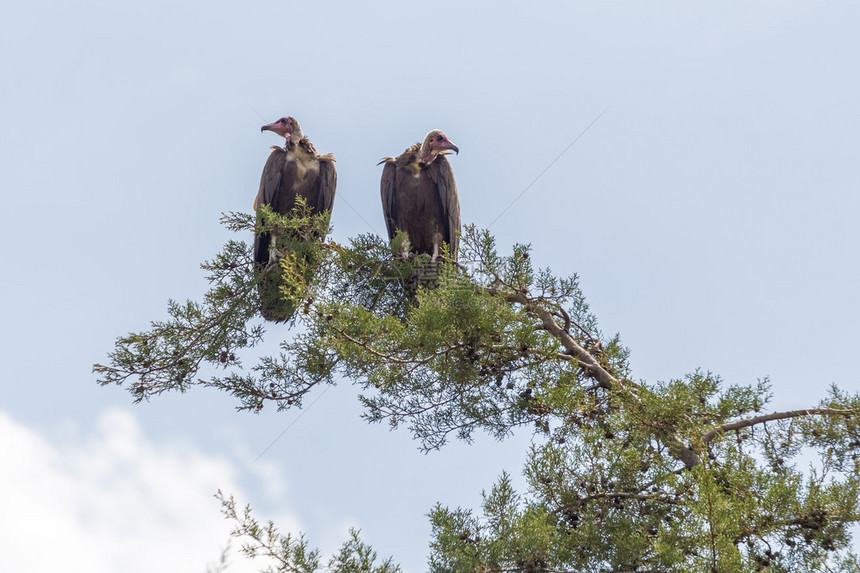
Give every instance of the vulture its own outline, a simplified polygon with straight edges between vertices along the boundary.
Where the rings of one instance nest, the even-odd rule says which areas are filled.
[[[385,164],[381,180],[381,197],[389,240],[393,239],[399,229],[407,235],[409,250],[415,253],[429,255],[433,264],[441,253],[443,243],[447,243],[451,257],[456,261],[459,240],[460,222],[460,209],[457,188],[451,167],[445,156],[452,151],[458,153],[458,149],[441,130],[433,130],[428,133],[423,142],[412,145],[396,158],[388,157],[379,162]]]
[[[312,214],[331,212],[336,191],[336,171],[332,154],[320,155],[302,131],[296,119],[288,115],[261,127],[261,131],[271,131],[286,139],[284,147],[273,146],[262,173],[259,189],[253,205],[255,211],[261,205],[269,205],[273,211],[281,215],[289,214],[295,206],[297,197],[303,197]],[[295,314],[296,303],[283,296],[281,269],[272,263],[284,256],[294,254],[297,267],[306,285],[311,279],[317,265],[311,249],[307,248],[307,237],[294,236],[287,233],[275,236],[268,232],[260,232],[255,235],[254,256],[257,270],[267,272],[260,282],[261,302],[261,313],[266,320],[277,322],[287,321]],[[318,240],[324,237],[316,237],[312,240]]]

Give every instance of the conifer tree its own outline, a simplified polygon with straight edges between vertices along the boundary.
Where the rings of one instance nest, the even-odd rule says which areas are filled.
[[[851,529],[860,519],[860,396],[831,387],[818,404],[796,411],[769,411],[770,384],[728,385],[712,372],[696,371],[666,382],[637,382],[628,365],[628,352],[619,337],[602,334],[575,277],[555,277],[550,270],[533,268],[528,245],[515,245],[509,254],[500,254],[490,233],[468,226],[462,232],[459,264],[448,263],[413,295],[404,293],[402,280],[428,261],[394,257],[399,248],[374,235],[360,235],[344,246],[330,241],[309,246],[319,267],[313,279],[282,262],[284,304],[299,308],[295,324],[276,356],[262,356],[248,367],[239,359],[266,336],[259,317],[259,278],[247,243],[231,240],[213,260],[202,264],[212,286],[200,302],[168,303],[169,319],[152,322],[150,329],[120,337],[106,364],[93,366],[101,384],[122,384],[138,401],[193,386],[213,387],[235,396],[239,410],[258,411],[268,403],[282,410],[301,407],[304,398],[324,385],[349,382],[359,386],[366,419],[409,430],[422,450],[440,449],[452,438],[468,441],[480,430],[501,440],[517,430],[536,433],[525,469],[529,490],[517,493],[506,474],[488,486],[481,508],[431,508],[430,572],[719,572],[860,571],[860,562],[853,551]],[[306,542],[254,521],[249,507],[239,513],[233,499],[219,494],[223,509],[248,556],[265,555],[275,560],[273,571],[323,571],[322,556]],[[354,533],[328,562],[328,571],[389,573],[400,570],[391,559],[382,560]],[[328,217],[303,213],[267,219],[263,230],[303,229],[324,236]],[[222,222],[246,236],[262,224],[246,214],[228,214]]]

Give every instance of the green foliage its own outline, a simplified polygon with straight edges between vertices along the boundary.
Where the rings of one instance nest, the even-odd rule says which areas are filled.
[[[313,214],[303,197],[297,197],[295,208],[287,215],[280,215],[274,212],[268,204],[259,205],[255,233],[267,233],[270,238],[270,264],[258,271],[260,275],[258,285],[260,293],[260,312],[268,321],[283,322],[292,319],[297,309],[304,301],[317,269],[324,256],[324,248],[320,240],[329,230],[330,213]]]
[[[543,571],[554,556],[546,551],[557,532],[552,518],[541,505],[524,504],[521,498],[513,489],[508,474],[503,474],[489,493],[483,492],[483,519],[474,518],[470,511],[460,509],[452,511],[437,505],[430,515],[433,526],[434,541],[431,546],[430,570],[435,573],[469,571]]]
[[[423,450],[440,449],[451,437],[467,441],[479,430],[501,439],[523,426],[535,433],[527,466],[528,492],[515,492],[506,474],[486,493],[480,511],[438,505],[429,513],[433,528],[430,562],[431,571],[538,572],[705,571],[709,572],[860,571],[852,550],[851,528],[860,518],[860,397],[833,388],[815,409],[769,413],[770,385],[766,379],[750,386],[726,385],[712,373],[698,371],[663,383],[634,382],[621,337],[601,334],[575,277],[559,278],[546,269],[533,268],[528,245],[515,245],[509,255],[500,255],[490,233],[471,227],[463,228],[459,262],[402,255],[403,236],[390,243],[366,234],[343,245],[318,240],[329,222],[297,212],[293,221],[265,214],[266,223],[303,240],[276,267],[284,281],[278,288],[278,303],[295,312],[298,325],[281,344],[277,356],[265,356],[246,369],[237,357],[263,338],[263,328],[256,317],[262,273],[254,270],[247,246],[231,241],[212,263],[204,264],[212,284],[202,303],[168,304],[170,319],[119,339],[107,366],[95,365],[101,384],[124,384],[138,400],[166,391],[198,385],[215,387],[237,397],[239,410],[259,411],[268,402],[280,409],[300,407],[305,396],[323,384],[348,381],[360,386],[365,419],[409,429]],[[239,524],[236,536],[253,539],[251,555],[277,553],[285,571],[310,571],[320,567],[320,557],[303,541],[260,526],[228,505]],[[376,554],[354,534],[328,565],[331,571],[397,571],[389,560],[376,565]],[[232,215],[224,219],[233,230],[260,232],[259,224],[248,216]]]
[[[329,570],[333,573],[397,573],[401,571],[400,567],[394,564],[392,558],[388,558],[377,566],[377,553],[359,539],[359,531],[350,528],[350,539],[344,543],[340,550],[331,560],[329,564]]]
[[[302,535],[297,539],[290,534],[282,534],[271,520],[264,525],[254,518],[250,506],[246,506],[240,513],[237,509],[234,497],[226,497],[219,491],[215,497],[220,501],[223,515],[235,524],[230,536],[242,540],[240,552],[250,559],[261,558],[268,563],[263,573],[313,573],[324,570],[330,573],[400,573],[401,569],[389,558],[378,564],[377,553],[360,539],[358,530],[350,529],[350,537],[342,546],[339,552],[331,558],[326,568],[321,569],[321,556],[319,550],[310,548],[308,541]],[[221,563],[226,560],[222,554]]]
[[[258,312],[258,300],[255,293],[257,281],[253,271],[253,259],[247,243],[230,240],[215,258],[201,265],[212,287],[205,295],[202,303],[187,301],[183,304],[170,300],[168,304],[169,321],[152,321],[150,330],[118,338],[115,350],[109,354],[110,365],[95,364],[93,370],[100,375],[101,384],[126,384],[137,402],[169,390],[185,391],[189,386],[199,383],[197,377],[201,367],[207,362],[218,369],[241,368],[242,364],[237,356],[240,349],[253,346],[262,340],[263,328],[250,322]]]

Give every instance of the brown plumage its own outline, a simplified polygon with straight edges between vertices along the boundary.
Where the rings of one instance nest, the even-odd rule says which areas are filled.
[[[254,201],[254,209],[263,204],[271,206],[272,210],[281,215],[289,214],[296,205],[297,197],[303,197],[312,214],[331,212],[336,192],[336,173],[333,155],[320,155],[307,137],[304,137],[298,122],[292,117],[284,117],[272,123],[261,127],[261,131],[273,131],[286,139],[284,147],[273,147],[263,170],[258,193]],[[261,312],[266,320],[277,321],[289,320],[295,312],[295,305],[284,302],[281,290],[281,277],[269,274],[261,283]],[[303,250],[300,237],[286,236],[277,236],[273,238],[268,231],[255,234],[254,259],[260,269],[265,269],[276,256],[275,251],[282,255]],[[302,259],[296,263],[304,276],[305,282],[309,282],[316,268],[316,262]]]
[[[434,130],[427,134],[423,143],[411,146],[396,158],[386,158],[380,163],[385,163],[381,181],[381,198],[389,239],[393,239],[399,229],[407,234],[412,252],[429,254],[434,262],[441,253],[443,243],[447,243],[452,257],[456,260],[459,242],[460,220],[460,209],[457,189],[452,169],[445,155],[451,151],[458,153],[458,148],[440,130]]]
[[[297,121],[291,117],[284,117],[272,123],[261,127],[261,131],[270,130],[286,138],[285,147],[273,146],[262,173],[259,190],[253,205],[255,211],[260,204],[268,204],[278,214],[285,215],[295,207],[297,196],[303,196],[313,213],[331,211],[336,191],[336,171],[332,154],[320,155],[307,137],[304,137]],[[255,237],[255,262],[264,265],[269,262],[269,252],[270,238],[268,233],[261,233]]]

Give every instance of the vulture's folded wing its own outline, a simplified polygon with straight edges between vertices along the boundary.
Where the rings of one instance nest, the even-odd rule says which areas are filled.
[[[393,239],[397,231],[396,223],[398,219],[395,189],[397,168],[394,161],[386,161],[381,180],[381,193],[383,212],[387,229],[389,240]]]
[[[448,243],[452,256],[456,259],[458,251],[460,227],[461,227],[459,198],[453,171],[450,164],[444,156],[439,156],[430,167],[434,171],[433,175],[445,218],[444,227],[445,231],[443,240]]]
[[[275,203],[276,197],[280,187],[286,157],[286,153],[284,149],[279,147],[273,147],[262,172],[259,190],[254,202],[255,211],[259,205],[264,204],[271,205]]]

